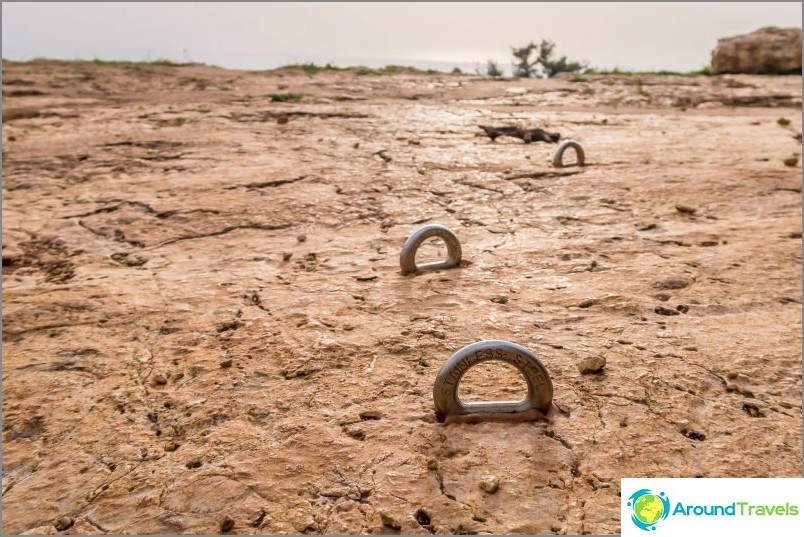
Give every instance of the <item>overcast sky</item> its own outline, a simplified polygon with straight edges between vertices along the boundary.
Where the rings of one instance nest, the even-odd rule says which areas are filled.
[[[631,70],[696,70],[707,64],[718,38],[749,32],[763,26],[802,27],[802,2],[772,3],[295,3],[2,3],[2,57],[10,60],[27,60],[32,58],[146,60],[196,61],[227,67],[261,69],[297,62],[377,65],[402,62],[426,67],[430,61],[465,66],[493,59],[510,68],[510,48],[547,37],[557,44],[557,53],[604,68],[618,67]]]

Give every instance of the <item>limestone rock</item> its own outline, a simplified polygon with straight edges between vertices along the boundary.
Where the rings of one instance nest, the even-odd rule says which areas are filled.
[[[802,30],[798,28],[785,29],[774,27],[765,27],[748,34],[719,39],[718,44],[712,53],[711,66],[713,74],[732,73],[744,73],[751,74],[801,72],[802,64]]]
[[[579,361],[577,364],[578,369],[581,374],[594,374],[602,372],[606,364],[606,358],[603,356],[588,356]]]
[[[499,478],[490,475],[488,476],[484,476],[479,483],[479,487],[485,492],[489,494],[494,494],[499,488]]]

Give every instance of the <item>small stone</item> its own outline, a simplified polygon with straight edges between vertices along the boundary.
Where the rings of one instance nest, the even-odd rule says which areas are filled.
[[[779,124],[781,126],[787,126],[791,124],[790,120],[786,118],[780,117],[781,118],[777,119],[777,124]]]
[[[783,160],[784,164],[789,167],[793,167],[797,165],[799,160],[799,158],[796,154],[791,157]]]
[[[580,360],[577,364],[578,369],[581,374],[594,374],[601,373],[606,364],[606,358],[603,356],[599,356],[589,356]]]
[[[166,385],[168,381],[164,374],[158,374],[154,376],[152,383],[156,386],[161,386]]]
[[[697,212],[697,209],[693,207],[681,204],[677,204],[675,207],[678,212],[682,214],[686,214],[693,215]]]
[[[654,310],[654,312],[660,315],[669,316],[673,316],[678,315],[681,313],[679,311],[662,306],[657,306]]]
[[[382,417],[382,413],[377,410],[369,410],[365,411],[359,412],[359,416],[362,421],[375,420],[380,420]]]
[[[344,428],[344,432],[351,437],[361,441],[365,440],[365,432],[359,427],[355,425],[349,425]]]
[[[163,447],[164,451],[169,452],[174,452],[178,449],[179,445],[178,443],[174,442],[167,442]]]
[[[380,511],[380,515],[383,526],[396,530],[401,529],[401,525],[392,515],[385,511]]]
[[[499,296],[495,296],[490,299],[492,302],[500,304],[507,304],[509,300],[508,296],[501,295]]]
[[[229,368],[231,367],[233,362],[231,359],[227,359],[219,364],[221,368],[225,368],[223,369]]]
[[[668,278],[663,280],[658,281],[653,284],[654,287],[661,290],[672,290],[685,288],[689,286],[690,282],[686,280],[678,278]]]
[[[64,531],[68,529],[74,525],[74,521],[71,517],[67,516],[63,516],[54,521],[54,526],[57,531]]]
[[[499,479],[495,476],[488,475],[482,478],[479,484],[480,488],[485,492],[489,494],[493,494],[497,492],[499,488]]]
[[[297,236],[297,241],[300,243],[306,242],[307,238],[308,237],[304,234],[301,234]]]
[[[226,515],[221,521],[220,528],[222,532],[227,532],[231,531],[234,527],[234,520],[230,516]]]
[[[288,261],[290,260],[293,254],[291,253],[285,252],[287,253],[283,253],[283,261],[287,262]]]

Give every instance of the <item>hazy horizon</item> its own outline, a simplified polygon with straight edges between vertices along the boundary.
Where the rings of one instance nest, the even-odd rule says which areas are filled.
[[[764,26],[801,27],[801,2],[762,3],[280,3],[2,3],[3,59],[23,61],[35,58],[142,61],[165,59],[178,62],[191,61],[232,68],[265,69],[293,63],[381,66],[392,63],[447,70],[456,66],[470,71],[492,59],[510,72],[511,48],[546,38],[555,41],[557,53],[602,69],[694,71],[708,64],[718,38],[747,33]]]

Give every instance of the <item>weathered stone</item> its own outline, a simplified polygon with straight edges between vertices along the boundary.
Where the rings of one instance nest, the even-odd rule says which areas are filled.
[[[479,483],[479,487],[485,492],[489,494],[493,494],[497,492],[499,488],[499,479],[495,476],[489,475],[483,477]]]
[[[748,34],[719,39],[718,44],[712,53],[711,66],[713,74],[732,73],[744,73],[757,74],[801,72],[802,64],[802,30],[798,28],[783,29],[775,27],[765,27]]]
[[[602,371],[606,364],[606,357],[597,355],[595,356],[589,356],[584,358],[577,363],[578,370],[582,374],[593,374],[602,372]]]

